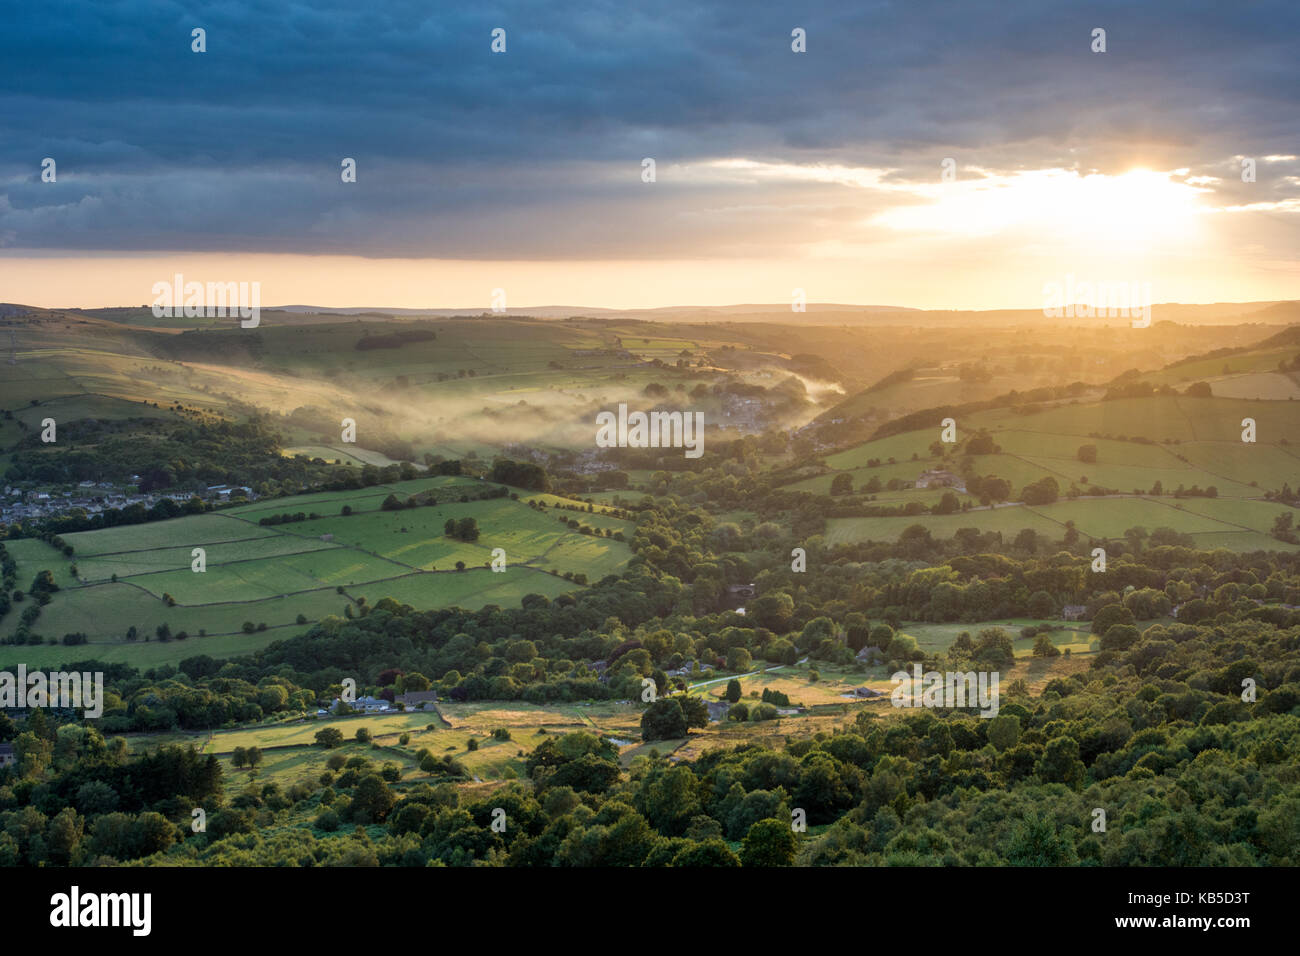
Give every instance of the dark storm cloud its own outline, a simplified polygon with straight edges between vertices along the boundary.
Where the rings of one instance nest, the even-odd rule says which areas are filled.
[[[1296,153],[1299,86],[1294,65],[1300,10],[1295,4],[975,2],[775,5],[611,2],[599,3],[257,2],[183,3],[83,0],[14,7],[0,35],[0,240],[9,248],[277,251],[510,258],[645,256],[745,250],[779,232],[787,242],[838,220],[863,216],[898,197],[831,184],[741,183],[692,178],[702,162],[735,157],[785,164],[831,163],[896,170],[888,182],[934,181],[942,157],[994,172],[1055,166],[1116,173],[1136,162],[1221,177],[1233,203],[1295,197],[1295,163],[1261,164],[1259,190],[1241,189],[1232,158]],[[359,183],[341,185],[338,162],[347,155],[359,163]],[[58,160],[59,183],[39,182],[39,162],[48,155]],[[640,183],[643,156],[659,162],[659,183]],[[790,30],[808,30],[808,54],[790,53]],[[508,30],[508,53],[488,51],[494,27]],[[207,29],[207,54],[189,52],[193,27]],[[1089,51],[1092,28],[1107,29],[1107,54]]]

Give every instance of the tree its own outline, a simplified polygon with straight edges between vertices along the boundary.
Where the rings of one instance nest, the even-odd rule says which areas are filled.
[[[1047,618],[1052,616],[1056,613],[1057,607],[1056,602],[1048,592],[1039,589],[1031,596],[1028,605],[1029,616],[1037,618]]]
[[[72,807],[65,807],[49,821],[45,836],[45,842],[50,861],[58,865],[68,865],[79,848],[84,835],[84,820]]]
[[[701,812],[700,783],[690,768],[684,765],[676,765],[648,780],[637,799],[637,805],[652,826],[667,836],[682,836],[693,818]]]
[[[674,868],[691,867],[740,867],[741,860],[734,854],[720,838],[715,837],[699,843],[694,843],[678,852],[673,858],[671,864]]]
[[[247,751],[243,746],[238,746],[233,749],[231,756],[231,763],[234,768],[240,769],[248,764]]]
[[[987,476],[981,481],[979,494],[981,501],[999,502],[1008,500],[1012,492],[1012,486],[1009,480],[994,476]]]
[[[1132,625],[1135,621],[1135,617],[1130,609],[1119,603],[1113,603],[1101,607],[1093,617],[1091,631],[1104,636],[1115,624],[1125,624]]]
[[[779,867],[792,865],[797,851],[797,841],[789,823],[778,819],[764,819],[753,824],[744,838],[740,854],[740,861],[744,867]]]
[[[263,756],[261,750],[256,746],[252,746],[246,749],[246,757],[248,765],[252,768],[257,766],[262,762]]]
[[[82,785],[76,793],[75,802],[76,807],[82,814],[87,816],[98,815],[111,812],[117,809],[119,802],[119,797],[116,791],[109,785],[99,780],[92,780]]]
[[[1013,747],[1018,743],[1020,736],[1020,720],[1015,714],[1000,714],[988,720],[987,736],[989,741],[1000,753]]]
[[[1114,624],[1103,634],[1100,643],[1100,649],[1104,651],[1109,650],[1114,650],[1118,651],[1127,650],[1137,643],[1141,636],[1136,626],[1129,624]]]
[[[808,621],[802,629],[800,640],[800,646],[807,648],[814,647],[822,641],[835,636],[836,628],[834,621],[830,618],[825,616],[818,616]]]
[[[642,737],[645,741],[686,737],[688,732],[685,716],[677,699],[672,697],[658,698],[644,712],[640,721]]]
[[[51,570],[41,570],[36,576],[28,592],[34,595],[42,593],[53,593],[59,591],[59,587],[55,582]]]
[[[1077,457],[1080,462],[1091,464],[1097,462],[1097,449],[1096,445],[1090,444],[1086,444],[1079,447],[1077,451]]]
[[[396,798],[381,777],[375,774],[368,774],[359,780],[354,790],[350,811],[351,819],[358,824],[383,823],[396,803]]]
[[[953,514],[961,510],[961,503],[959,498],[951,491],[947,491],[943,493],[940,501],[934,506],[932,510],[934,514],[943,515],[948,515]]]
[[[709,718],[707,704],[700,698],[688,695],[683,695],[678,698],[688,728],[708,726]]]
[[[354,736],[356,741],[363,744],[371,742],[372,736],[370,730],[366,727],[362,726],[357,728]]]
[[[747,607],[747,614],[758,626],[767,628],[779,634],[786,633],[789,628],[790,619],[794,611],[794,602],[792,597],[784,592],[779,591],[761,595]]]
[[[733,647],[727,652],[726,661],[727,669],[734,672],[744,672],[749,670],[752,665],[752,657],[747,649],[743,647]]]
[[[1025,486],[1019,499],[1026,505],[1043,505],[1055,503],[1059,498],[1059,483],[1050,474],[1037,481]]]
[[[130,828],[130,843],[136,852],[132,855],[139,857],[152,855],[168,848],[176,839],[176,828],[160,813],[150,811],[140,814]]]
[[[1085,774],[1085,766],[1079,758],[1080,750],[1078,742],[1071,737],[1060,736],[1049,741],[1040,760],[1035,764],[1035,772],[1040,779],[1047,783],[1062,783],[1074,787],[1083,781]]]
[[[1014,646],[1010,635],[1001,627],[983,628],[978,634],[975,641],[972,656],[976,661],[991,667],[1008,666],[1014,664]]]
[[[900,660],[910,660],[918,653],[918,646],[915,638],[908,634],[894,633],[887,646],[883,649],[888,656]]]
[[[1038,544],[1038,535],[1036,531],[1030,528],[1026,528],[1017,533],[1012,546],[1017,551],[1023,552],[1031,555],[1036,553]]]
[[[833,496],[845,495],[851,493],[853,484],[851,474],[847,472],[842,472],[835,475],[831,482],[830,493]]]
[[[1124,536],[1129,543],[1135,554],[1140,553],[1142,546],[1142,541],[1148,537],[1148,530],[1141,526],[1134,526],[1124,531]],[[1152,494],[1159,494],[1159,489],[1153,487]]]
[[[315,735],[315,742],[325,748],[330,749],[340,746],[343,742],[343,734],[338,728],[332,727],[328,727],[318,731]]]
[[[1032,651],[1032,655],[1036,657],[1043,657],[1047,658],[1060,656],[1060,651],[1052,641],[1048,635],[1041,633],[1037,635]]]
[[[1068,834],[1058,833],[1049,818],[1032,811],[1014,826],[1008,845],[1006,859],[1011,865],[1040,867],[1069,865],[1077,862],[1077,852]]]
[[[733,678],[727,684],[725,696],[726,700],[733,704],[737,702],[741,699],[743,692],[740,683],[737,679]]]

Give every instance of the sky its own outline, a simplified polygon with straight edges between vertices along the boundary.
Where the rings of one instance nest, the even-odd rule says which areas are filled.
[[[564,2],[336,2],[61,0],[10,6],[0,38],[0,302],[85,307],[150,303],[157,281],[259,282],[261,303],[489,309],[498,289],[511,309],[556,304],[630,308],[794,300],[949,308],[1041,308],[1048,285],[1127,282],[1147,288],[1152,301],[1209,302],[1300,298],[1300,5],[1284,2],[1061,2],[1046,0],[944,3]],[[340,176],[346,158],[356,161],[355,183]],[[204,30],[205,53],[193,51],[195,28]],[[491,49],[496,29],[504,30],[504,53]]]

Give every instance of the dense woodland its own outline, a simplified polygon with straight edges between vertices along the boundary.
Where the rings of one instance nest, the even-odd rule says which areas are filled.
[[[1142,535],[1119,545],[1105,573],[1090,572],[1087,541],[964,531],[943,541],[916,527],[895,543],[829,549],[816,535],[815,512],[774,512],[749,533],[723,523],[674,486],[673,493],[626,503],[636,523],[630,569],[553,600],[529,594],[518,607],[418,612],[387,599],[244,658],[219,662],[201,654],[151,671],[81,661],[75,668],[104,670],[110,691],[102,720],[80,723],[73,714],[35,710],[23,721],[0,720],[0,739],[13,741],[18,763],[0,774],[0,861],[27,865],[131,862],[445,865],[978,865],[999,864],[1240,865],[1300,863],[1300,609],[1300,557],[1279,553],[1202,552]],[[637,697],[646,676],[664,691],[641,721],[645,739],[674,735],[708,720],[665,673],[692,659],[701,668],[731,671],[804,657],[867,669],[856,657],[864,647],[873,663],[893,670],[914,661],[938,670],[998,669],[1004,674],[1001,709],[992,720],[964,710],[896,711],[887,705],[860,709],[835,732],[709,752],[691,764],[643,756],[621,771],[613,745],[586,732],[556,736],[527,754],[527,777],[477,798],[455,786],[466,777],[454,759],[425,756],[429,781],[400,789],[381,757],[339,756],[312,786],[250,783],[224,804],[217,761],[176,746],[137,756],[116,735],[127,731],[212,728],[310,710],[350,675],[369,692],[430,687],[453,699],[557,701]],[[1103,644],[1085,667],[1029,696],[1005,630],[977,624],[999,617],[1057,618],[1065,604],[1082,604]],[[929,658],[896,629],[904,621],[972,622],[945,654]],[[743,617],[728,608],[726,586],[754,582],[760,592]],[[698,491],[735,478],[721,469],[698,476]],[[190,832],[190,811],[200,805],[209,815],[206,833]],[[806,548],[808,570],[791,570],[793,546]],[[510,822],[503,833],[489,825],[498,807]],[[790,827],[796,809],[806,814],[807,832]],[[1098,808],[1106,813],[1107,831],[1092,829]],[[1242,699],[1246,679],[1255,684],[1254,700]],[[604,683],[591,665],[606,661]]]

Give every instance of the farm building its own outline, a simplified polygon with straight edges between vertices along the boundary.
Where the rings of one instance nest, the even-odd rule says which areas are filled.
[[[873,646],[866,646],[857,652],[855,659],[872,667],[884,661],[884,651],[880,648]]]
[[[366,713],[378,713],[385,712],[391,709],[389,702],[385,700],[368,696],[364,696],[348,703],[348,706],[354,711]],[[339,708],[340,700],[336,698],[329,710],[336,712]]]
[[[395,703],[404,705],[408,709],[418,709],[428,705],[436,704],[438,700],[437,692],[433,690],[408,692],[395,698]]]
[[[964,480],[959,476],[945,470],[924,470],[914,481],[914,488],[921,489],[947,487],[964,493],[966,489]]]
[[[1079,605],[1065,605],[1062,612],[1062,619],[1068,621],[1075,621],[1082,620],[1087,610],[1085,606]]]
[[[740,614],[744,614],[745,608],[748,603],[758,596],[755,584],[732,585],[727,586],[727,601],[731,609]]]

